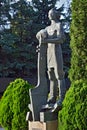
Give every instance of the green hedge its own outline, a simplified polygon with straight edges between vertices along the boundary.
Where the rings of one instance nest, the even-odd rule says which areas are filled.
[[[30,101],[29,98],[29,89],[31,88],[31,84],[30,86],[27,81],[25,81],[22,79],[17,79],[13,82],[11,82],[4,93],[4,94],[0,102],[0,123],[5,129],[6,130],[25,130],[29,129],[26,127],[28,126],[26,121],[26,117],[27,111],[29,111],[28,109],[28,105]]]
[[[66,94],[65,98],[63,102],[63,107],[61,111],[59,113],[59,123],[60,129],[58,130],[87,130],[87,80],[78,80],[74,82],[71,86],[69,90]]]
[[[69,72],[69,75],[71,82],[81,79],[87,79],[87,0],[72,0],[72,19],[70,33],[70,37],[71,39],[70,44],[72,52],[71,63],[71,68]]]

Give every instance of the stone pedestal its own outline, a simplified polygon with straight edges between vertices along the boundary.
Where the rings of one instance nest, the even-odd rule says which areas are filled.
[[[37,121],[33,122],[35,121],[31,122],[29,120],[29,130],[57,130],[58,128],[58,121],[56,120],[54,121],[40,122]]]
[[[44,111],[45,112],[40,112],[40,121],[42,122],[44,122],[51,121],[49,122],[54,121],[58,119],[58,112],[56,112]]]

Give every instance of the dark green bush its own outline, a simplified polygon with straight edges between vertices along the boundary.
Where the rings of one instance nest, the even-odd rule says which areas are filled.
[[[29,99],[29,89],[31,88],[31,84],[30,86],[27,81],[25,81],[22,79],[16,79],[14,82],[10,83],[5,92],[4,93],[4,94],[0,102],[0,124],[7,130],[25,130],[29,129],[26,127],[28,126],[26,120],[26,116],[28,110],[29,112],[28,108],[28,105],[30,100]]]
[[[59,122],[60,130],[87,130],[87,80],[78,80],[74,82],[71,86],[69,90],[66,94],[65,98],[63,102],[63,107],[61,111],[59,113]]]

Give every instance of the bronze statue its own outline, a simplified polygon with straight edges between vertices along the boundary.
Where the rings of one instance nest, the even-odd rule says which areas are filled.
[[[48,75],[50,83],[50,93],[47,103],[48,104],[44,107],[48,107],[52,106],[52,111],[55,111],[58,107],[62,105],[62,102],[64,98],[66,89],[65,84],[64,76],[63,65],[63,61],[62,54],[61,45],[64,41],[65,40],[65,36],[64,34],[62,25],[60,21],[60,12],[56,11],[55,9],[51,9],[48,14],[48,16],[51,22],[50,26],[49,26],[37,33],[37,35],[36,35],[41,44],[46,44],[47,46],[47,63]],[[57,88],[59,88],[59,95],[57,94],[58,92],[57,93]],[[56,99],[57,101],[57,96],[59,96],[59,98],[57,102]]]

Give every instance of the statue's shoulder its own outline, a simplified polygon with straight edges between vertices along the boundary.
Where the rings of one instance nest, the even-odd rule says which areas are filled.
[[[40,39],[40,37],[46,38],[48,34],[47,33],[46,29],[42,29],[36,34],[36,38],[39,39]]]
[[[42,29],[41,30],[37,32],[36,36],[38,36],[42,34],[42,33],[46,30]]]
[[[39,34],[45,31],[43,30],[45,29],[42,29],[37,33]]]
[[[47,30],[48,30],[52,27],[48,26],[44,29]]]

